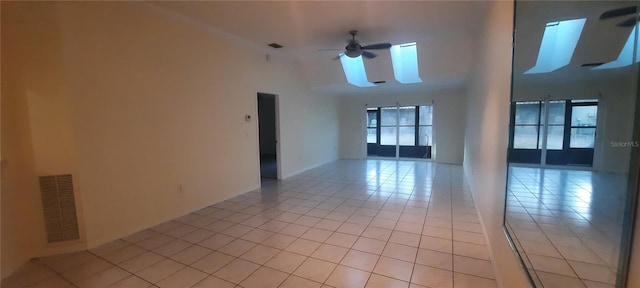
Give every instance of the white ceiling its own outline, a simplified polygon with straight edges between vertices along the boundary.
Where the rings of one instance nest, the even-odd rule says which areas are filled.
[[[357,94],[412,92],[463,87],[469,76],[474,59],[474,48],[486,10],[486,3],[481,1],[332,1],[222,1],[205,2],[185,1],[170,2],[160,1],[155,4],[269,49],[266,45],[275,42],[285,48],[269,50],[274,56],[286,58],[294,62],[297,69],[311,88],[330,93],[346,95]],[[372,51],[379,55],[374,59],[365,59],[365,67],[370,81],[384,80],[388,83],[369,88],[358,88],[347,83],[339,61],[332,59],[341,51],[319,51],[320,49],[343,48],[350,37],[348,30],[359,29],[357,38],[362,45],[384,42],[395,44],[417,42],[420,74],[424,82],[419,84],[399,84],[394,79],[389,51],[383,50]]]
[[[204,24],[226,32],[265,49],[272,55],[293,61],[298,72],[310,88],[334,94],[346,95],[407,93],[434,90],[463,88],[475,63],[474,52],[486,15],[488,3],[483,1],[214,1],[208,2],[186,1],[159,1],[155,4]],[[516,6],[517,23],[516,42],[517,47],[514,62],[515,80],[519,83],[541,83],[590,79],[609,77],[614,78],[629,75],[628,69],[616,69],[596,71],[581,67],[583,63],[612,61],[616,58],[631,29],[615,27],[616,23],[625,19],[598,20],[599,15],[607,10],[638,4],[632,1],[519,1]],[[384,42],[395,44],[417,42],[420,75],[424,83],[403,85],[394,80],[389,51],[377,49],[378,58],[365,60],[365,66],[370,82],[384,80],[388,83],[368,88],[355,87],[347,83],[339,60],[332,60],[340,51],[318,51],[329,48],[344,48],[349,37],[348,30],[359,29],[357,38],[362,45]],[[577,18],[588,18],[570,64],[551,73],[527,75],[521,74],[535,65],[538,51],[546,23]],[[275,42],[285,47],[275,50],[266,45]]]
[[[631,66],[617,69],[597,70],[581,66],[581,64],[612,61],[617,58],[633,27],[617,27],[616,24],[630,17],[631,15],[611,19],[599,20],[600,15],[608,10],[630,6],[638,5],[638,1],[566,1],[562,2],[532,1],[519,1],[516,6],[516,46],[514,58],[514,84],[552,83],[572,81],[579,81],[617,79],[632,75],[631,71],[638,68]],[[565,20],[577,19],[586,18],[586,22],[570,63],[566,66],[550,73],[534,74],[522,74],[527,70],[535,66],[546,23]]]

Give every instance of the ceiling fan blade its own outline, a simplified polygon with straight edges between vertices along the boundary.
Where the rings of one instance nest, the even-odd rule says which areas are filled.
[[[633,18],[630,18],[617,24],[616,25],[616,26],[623,27],[631,27],[635,25],[636,23],[640,21],[640,18],[636,17],[631,17]]]
[[[620,8],[607,11],[600,15],[600,20],[606,19],[623,16],[636,13],[637,11],[637,7],[635,6],[630,6],[628,7]]]
[[[389,43],[377,43],[379,44],[375,44],[364,46],[362,46],[362,49],[372,50],[381,49],[389,49],[392,45]]]
[[[362,56],[366,58],[371,59],[377,57],[377,55],[368,51],[362,51]]]

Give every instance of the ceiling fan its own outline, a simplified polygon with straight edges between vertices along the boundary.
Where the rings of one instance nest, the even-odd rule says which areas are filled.
[[[353,37],[348,42],[347,46],[345,46],[343,55],[345,55],[351,58],[355,58],[361,56],[371,59],[377,57],[377,55],[366,50],[376,50],[389,49],[392,45],[389,43],[380,43],[363,46],[354,38],[358,32],[357,30],[352,30],[348,33]],[[333,59],[339,59],[342,55],[335,58]]]
[[[599,19],[602,20],[612,18],[620,17],[632,14],[636,14],[625,20],[615,25],[622,27],[631,27],[635,25],[640,19],[637,14],[637,8],[636,6],[630,6],[628,7],[620,8],[607,11],[602,14]]]

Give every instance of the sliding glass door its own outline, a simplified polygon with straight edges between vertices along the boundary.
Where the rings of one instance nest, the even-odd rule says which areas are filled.
[[[387,107],[367,108],[367,156],[413,158],[431,159],[432,133],[432,106],[405,106]]]
[[[512,122],[509,155],[509,162],[514,163],[552,165],[592,166],[595,147],[595,139],[597,123],[598,100],[549,100],[539,101],[513,102]]]

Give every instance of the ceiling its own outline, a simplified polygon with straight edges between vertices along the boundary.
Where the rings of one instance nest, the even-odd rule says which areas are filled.
[[[292,61],[310,88],[333,94],[348,95],[388,93],[399,93],[460,88],[464,86],[469,76],[474,58],[474,48],[487,7],[486,2],[478,1],[277,1],[217,1],[205,2],[183,1],[157,1],[155,5],[168,9],[246,40],[266,49],[272,55]],[[384,42],[395,44],[417,42],[420,75],[424,83],[412,84],[400,84],[394,79],[390,55],[386,50],[374,51],[379,57],[364,60],[369,81],[388,81],[375,87],[362,88],[353,86],[347,83],[339,60],[333,60],[341,51],[321,49],[344,48],[350,36],[348,31],[353,29],[359,30],[357,38],[362,45]],[[280,49],[272,49],[266,45],[274,42],[284,46]]]
[[[275,57],[286,59],[293,62],[298,73],[311,89],[340,95],[385,94],[406,93],[464,88],[475,63],[474,51],[488,10],[488,3],[484,1],[210,1],[206,2],[188,1],[157,1],[156,5],[250,42]],[[630,75],[629,69],[593,70],[579,66],[585,63],[613,61],[617,57],[631,29],[616,27],[616,23],[624,19],[598,20],[599,15],[607,10],[638,4],[632,1],[519,1],[516,5],[516,51],[514,61],[514,83],[542,83],[591,79],[618,78]],[[321,49],[344,48],[350,36],[348,30],[359,29],[357,38],[362,45],[384,42],[395,44],[417,42],[419,69],[423,83],[401,84],[394,79],[389,50],[377,50],[378,58],[364,60],[369,81],[388,81],[375,87],[360,88],[347,83],[339,60],[333,60],[341,51]],[[587,17],[585,25],[570,64],[551,73],[535,74],[522,74],[535,65],[546,23]],[[284,46],[280,49],[272,49],[266,45],[274,42]]]
[[[602,13],[608,10],[630,6],[638,5],[638,1],[560,1],[556,2],[538,1],[521,1],[516,6],[516,23],[514,65],[514,85],[527,84],[554,83],[572,81],[607,80],[619,79],[633,75],[633,69],[637,70],[637,66],[630,66],[616,69],[594,70],[589,67],[581,67],[582,64],[599,62],[604,63],[616,60],[633,27],[617,27],[616,24],[630,17],[631,15],[623,17],[602,20],[598,19]],[[527,70],[535,66],[546,23],[567,20],[587,18],[569,65],[549,73],[535,74],[522,74]]]

